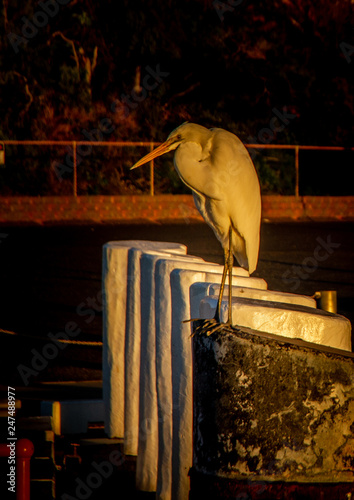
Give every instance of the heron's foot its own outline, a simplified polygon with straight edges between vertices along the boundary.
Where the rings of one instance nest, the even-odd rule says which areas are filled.
[[[209,319],[199,320],[198,323],[199,323],[190,337],[194,337],[196,335],[205,334],[209,336],[218,331],[223,329],[226,326],[230,324],[228,323],[222,323],[215,318],[211,318],[213,319]]]
[[[198,325],[196,328],[196,329],[191,335],[192,338],[197,332],[197,330],[199,331],[203,326],[206,322],[211,321],[215,321],[213,320],[208,320],[201,318],[190,318],[192,319],[183,320],[182,323],[195,323],[195,321]]]
[[[204,321],[203,319],[199,318],[190,318],[192,319],[183,320],[182,323],[196,322],[203,321]]]

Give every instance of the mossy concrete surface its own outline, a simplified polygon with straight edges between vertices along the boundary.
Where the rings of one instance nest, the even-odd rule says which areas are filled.
[[[248,330],[226,327],[209,336],[203,332],[194,336],[194,471],[198,473],[243,481],[273,481],[311,483],[349,483],[354,481],[354,359],[353,354],[304,342]]]

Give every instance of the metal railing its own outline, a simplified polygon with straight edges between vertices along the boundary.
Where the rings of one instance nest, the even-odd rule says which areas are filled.
[[[72,148],[73,166],[72,165],[73,175],[73,195],[77,197],[77,168],[78,166],[77,156],[78,147],[85,146],[95,147],[95,146],[124,148],[125,147],[145,147],[151,150],[162,143],[161,142],[149,141],[74,141],[63,140],[59,141],[43,140],[5,140],[0,142],[6,146],[16,146],[20,145],[25,146],[59,146],[68,146]],[[244,144],[247,149],[291,150],[294,151],[295,187],[294,192],[295,196],[299,196],[299,150],[336,151],[354,151],[354,147],[332,146],[317,146],[295,145],[265,144]],[[150,195],[154,196],[155,192],[154,179],[154,160],[149,162],[150,166]]]

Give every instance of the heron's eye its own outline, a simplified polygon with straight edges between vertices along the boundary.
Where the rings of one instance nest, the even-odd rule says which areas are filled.
[[[182,138],[181,134],[178,134],[177,136],[177,140],[181,140]]]

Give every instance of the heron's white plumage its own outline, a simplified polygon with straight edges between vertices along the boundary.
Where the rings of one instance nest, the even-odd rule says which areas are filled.
[[[259,181],[251,159],[246,149],[240,140],[233,134],[220,128],[208,130],[198,125],[189,141],[180,144],[177,148],[174,159],[175,167],[181,178],[193,191],[196,206],[206,222],[210,225],[223,248],[228,248],[229,227],[232,226],[232,251],[240,265],[252,273],[256,269],[258,258],[261,209],[261,202]],[[188,131],[194,124],[187,124],[178,128],[176,132],[184,134],[183,127]],[[194,142],[200,134],[200,142]]]
[[[139,166],[153,158],[172,150],[176,150],[174,158],[174,165],[181,179],[193,191],[194,199],[197,208],[205,220],[213,230],[225,251],[229,249],[229,229],[232,228],[232,252],[240,265],[251,273],[256,269],[258,258],[261,211],[261,201],[259,181],[252,161],[246,149],[237,136],[221,128],[208,129],[197,124],[185,123],[175,129],[163,144],[136,163],[133,168]]]

